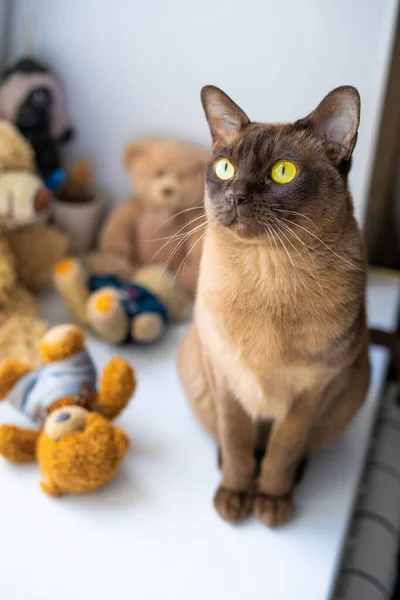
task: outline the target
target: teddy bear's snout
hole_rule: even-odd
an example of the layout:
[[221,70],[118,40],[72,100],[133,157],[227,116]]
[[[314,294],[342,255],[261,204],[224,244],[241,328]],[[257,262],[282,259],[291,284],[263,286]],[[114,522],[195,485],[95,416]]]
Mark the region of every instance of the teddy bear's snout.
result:
[[55,420],[56,423],[60,423],[66,421],[71,418],[71,415],[69,413],[65,412],[61,412],[56,415]]
[[151,190],[151,197],[154,204],[164,207],[167,206],[170,208],[176,208],[180,204],[182,193],[182,186],[176,177],[172,175],[166,174],[154,180]]
[[60,408],[50,413],[45,422],[44,427],[44,431],[49,437],[57,440],[68,434],[78,431],[84,431],[86,426],[86,422],[89,412],[82,407],[73,405]]
[[165,187],[163,190],[163,194],[168,197],[169,196],[170,196],[174,193],[174,189],[171,187]]

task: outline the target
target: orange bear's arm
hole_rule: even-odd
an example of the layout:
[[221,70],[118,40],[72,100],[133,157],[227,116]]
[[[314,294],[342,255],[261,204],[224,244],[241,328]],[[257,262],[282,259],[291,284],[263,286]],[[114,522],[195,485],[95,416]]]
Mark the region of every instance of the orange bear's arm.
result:
[[136,389],[136,382],[133,369],[128,362],[120,358],[116,357],[111,360],[104,368],[97,398],[97,402],[100,412],[106,417],[110,419],[116,418],[125,407]]
[[0,428],[0,455],[10,462],[17,464],[32,462],[36,459],[36,447],[40,432],[36,430],[26,429],[10,425],[2,425]]

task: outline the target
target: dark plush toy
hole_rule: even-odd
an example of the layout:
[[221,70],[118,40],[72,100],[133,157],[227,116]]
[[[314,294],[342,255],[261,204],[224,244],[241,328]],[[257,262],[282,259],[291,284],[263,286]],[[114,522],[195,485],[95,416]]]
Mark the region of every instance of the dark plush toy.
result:
[[49,189],[55,191],[65,178],[61,165],[60,154],[60,146],[72,137],[73,133],[72,127],[67,114],[64,95],[59,83],[53,73],[43,62],[31,57],[24,57],[5,70],[0,77],[0,116],[14,124],[31,144],[35,152],[37,169]]

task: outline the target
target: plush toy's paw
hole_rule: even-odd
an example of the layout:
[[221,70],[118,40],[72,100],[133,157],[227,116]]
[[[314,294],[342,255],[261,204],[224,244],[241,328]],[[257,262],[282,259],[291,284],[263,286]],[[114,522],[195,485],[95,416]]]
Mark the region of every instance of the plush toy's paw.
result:
[[129,329],[129,321],[117,292],[111,288],[104,288],[92,294],[88,303],[88,317],[91,325],[97,333],[111,343],[121,343],[127,338]]
[[164,321],[160,315],[155,313],[142,313],[133,319],[131,325],[131,333],[133,340],[142,343],[150,343],[155,341],[161,337],[165,330],[165,325]]
[[3,363],[0,367],[0,401],[4,399],[18,380],[28,373],[30,371],[30,367],[19,361],[13,359],[9,359]]
[[80,328],[75,325],[69,324],[52,327],[43,337],[40,343],[40,350],[43,361],[47,363],[63,360],[81,352],[84,348],[85,340],[84,335]]
[[10,425],[2,425],[0,428],[0,455],[10,462],[17,464],[31,462],[35,460],[36,454],[36,448],[39,432],[35,430],[25,429]]
[[58,280],[69,278],[68,279],[74,278],[79,272],[83,271],[81,264],[77,259],[71,258],[67,258],[62,260],[55,264],[53,272],[53,277]]
[[52,482],[42,480],[40,483],[40,487],[42,491],[51,497],[56,498],[60,498],[63,494],[62,490]]
[[114,419],[126,406],[135,391],[136,383],[134,372],[128,362],[121,358],[115,357],[108,362],[103,371],[97,400],[101,413],[109,419]]
[[254,503],[254,510],[255,514],[260,521],[270,528],[282,525],[292,517],[294,512],[294,505],[290,494],[282,497],[275,497],[260,493],[258,493],[255,498]]
[[67,258],[57,263],[53,270],[53,281],[56,288],[61,297],[64,301],[70,313],[83,324],[87,324],[87,304],[90,294],[87,282],[87,275],[83,266],[79,260],[72,258]]
[[248,517],[252,511],[252,499],[250,494],[245,492],[240,492],[228,489],[221,485],[218,489],[214,497],[214,505],[217,511],[222,518],[230,523],[234,524],[238,523]]

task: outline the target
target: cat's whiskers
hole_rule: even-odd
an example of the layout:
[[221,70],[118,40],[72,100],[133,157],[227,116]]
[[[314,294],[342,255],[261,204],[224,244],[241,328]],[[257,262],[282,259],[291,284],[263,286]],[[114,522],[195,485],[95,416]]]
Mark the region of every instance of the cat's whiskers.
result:
[[312,262],[313,266],[313,273],[311,270],[311,266],[300,253],[298,249],[294,248],[301,259],[304,263],[310,275],[317,283],[319,287],[321,292],[325,298],[328,304],[332,306],[332,303],[322,286],[320,280],[314,260],[313,256],[312,256],[308,247],[300,237],[289,227],[279,219],[275,218],[279,223],[287,232],[295,237],[303,246],[307,253],[309,258]]
[[[311,232],[306,228],[302,226],[297,223],[289,221],[289,220],[282,217],[281,219],[286,222],[292,225],[299,227],[317,240],[333,254],[347,264],[352,267],[362,272],[366,272],[363,269],[352,263],[340,255],[331,248],[320,238]],[[306,244],[308,248],[317,252],[316,249]]]
[[[278,233],[273,227],[272,229],[273,233],[277,236],[293,268],[295,274],[296,294],[297,292],[297,280],[296,278],[297,274],[297,270],[294,263],[292,258],[286,247],[286,246],[282,239]],[[269,225],[266,223],[265,221],[265,225]]]
[[[195,230],[195,228],[188,231],[185,231],[181,233],[177,232],[177,233],[171,236],[167,236],[164,244],[156,251],[151,260],[151,262],[157,257],[162,250],[172,243],[182,240],[186,240],[186,238],[192,234]],[[189,227],[191,225],[200,218],[196,218],[186,224],[183,228]],[[200,225],[199,223],[196,227]]]
[[283,212],[288,214],[292,214],[303,218],[307,220],[317,229],[316,225],[312,219],[305,215],[299,212],[286,209],[279,208],[275,206],[270,207],[272,208],[273,212],[277,211],[278,212]]
[[303,256],[299,252],[297,248],[296,250],[303,261],[310,273],[315,279],[319,281],[318,275],[316,269],[314,260],[310,252],[309,247],[305,243],[288,225],[275,215],[273,215],[274,220],[279,223],[281,227],[282,227],[300,243],[304,248],[307,253],[310,260],[312,261],[314,269],[314,275],[310,271],[310,266],[305,260]]
[[169,223],[174,219],[183,214],[190,211],[196,210],[200,210],[204,207],[201,205],[195,205],[197,206],[187,208],[182,210],[179,212],[174,214],[156,228],[155,231],[156,232],[161,228]]
[[207,228],[208,224],[209,223],[205,222],[198,225],[191,230],[183,237],[172,251],[168,257],[164,265],[160,274],[159,279],[161,278],[170,264],[174,257],[180,249],[190,237],[191,235],[200,231]]
[[207,227],[207,223],[201,223],[186,233],[171,252],[166,262],[167,267],[168,266],[174,257],[175,255],[184,244],[190,237],[192,235],[197,232],[202,230],[202,229]]
[[183,273],[189,257],[191,253],[197,245],[197,244],[203,240],[208,231],[214,228],[216,224],[215,220],[213,223],[208,223],[209,227],[207,227],[203,234],[200,236],[190,249],[182,261],[174,276],[173,283],[174,283],[182,267],[182,273]]
[[[290,245],[296,252],[303,261],[306,267],[312,278],[314,277],[309,267],[304,259],[298,250],[285,233],[282,227],[277,221],[276,224],[282,234]],[[304,288],[308,295],[310,299],[311,305],[314,306],[314,304],[309,288],[304,280],[301,276],[299,270],[295,267],[296,276],[297,276]]]
[[206,218],[204,214],[195,218],[181,226],[178,227],[172,235],[163,237],[144,240],[147,243],[159,241],[169,240],[170,241],[178,238],[183,235],[187,232],[181,232],[187,227],[188,227],[200,219]]
[[[271,239],[277,251],[277,257],[279,253],[279,250],[277,242],[273,231],[272,226],[265,221],[265,224],[268,230],[268,238],[271,244]],[[276,265],[274,265],[275,271],[276,269]]]

